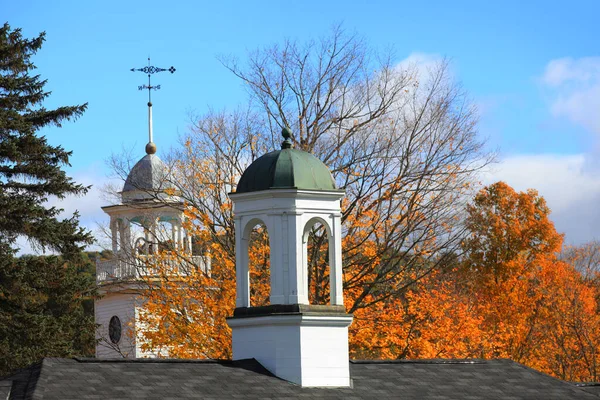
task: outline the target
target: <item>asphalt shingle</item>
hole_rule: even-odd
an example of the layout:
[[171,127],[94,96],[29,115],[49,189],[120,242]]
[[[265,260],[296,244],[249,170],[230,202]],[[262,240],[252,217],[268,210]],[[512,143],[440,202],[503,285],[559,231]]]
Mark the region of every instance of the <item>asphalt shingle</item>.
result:
[[345,399],[461,399],[598,399],[600,394],[596,386],[579,386],[556,379],[508,360],[465,361],[431,360],[405,361],[352,361],[350,365],[353,388],[303,388],[275,377],[255,360],[229,361],[219,360],[114,360],[48,358],[41,363],[21,371],[8,379],[0,380],[0,395],[10,389],[9,399],[229,399]]

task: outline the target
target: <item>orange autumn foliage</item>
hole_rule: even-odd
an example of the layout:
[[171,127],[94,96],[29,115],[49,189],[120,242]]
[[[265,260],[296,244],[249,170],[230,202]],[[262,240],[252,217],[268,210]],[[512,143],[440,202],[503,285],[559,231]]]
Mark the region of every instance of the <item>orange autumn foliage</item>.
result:
[[[147,306],[165,315],[163,327],[158,320],[149,320],[147,331],[153,341],[148,346],[175,346],[195,340],[202,344],[185,356],[211,356],[227,350],[207,348],[227,343],[228,330],[210,326],[214,323],[223,327],[233,308],[233,282],[224,280],[234,275],[233,217],[227,192],[234,191],[241,174],[256,158],[279,147],[281,127],[291,127],[294,148],[310,152],[328,166],[337,185],[346,192],[342,210],[343,233],[344,285],[347,311],[376,321],[425,278],[441,268],[444,254],[458,253],[462,237],[461,214],[478,172],[494,159],[477,135],[477,113],[468,96],[454,80],[448,62],[442,61],[423,72],[415,66],[397,68],[388,56],[378,57],[359,39],[336,28],[330,34],[306,45],[292,41],[252,52],[248,64],[223,61],[245,84],[252,98],[247,107],[219,112],[211,111],[193,120],[189,131],[183,138],[185,145],[172,153],[173,185],[188,209],[188,232],[210,250],[214,272],[200,284],[183,282],[179,289],[159,283],[169,277],[168,270],[160,279],[147,282],[154,294]],[[318,227],[309,235],[309,300],[314,303],[327,303],[329,296],[329,279],[327,243]],[[257,245],[250,248],[252,286],[253,304],[262,304],[268,297],[268,241],[258,239]],[[177,303],[186,304],[186,309],[197,304],[193,321],[200,321],[203,312],[208,313],[202,328],[194,329],[178,309]],[[211,295],[197,294],[204,284]],[[213,343],[210,338],[215,332],[220,335]],[[353,349],[363,345],[353,339]],[[364,349],[372,345],[366,340]]]
[[[222,359],[231,357],[231,336],[229,328],[225,323],[225,318],[231,315],[235,306],[235,272],[234,265],[228,257],[224,257],[217,245],[213,243],[210,250],[211,262],[211,271],[209,275],[193,262],[189,254],[165,250],[155,257],[148,259],[147,269],[149,273],[144,276],[146,285],[141,291],[145,300],[144,307],[139,316],[140,324],[148,328],[137,332],[138,337],[142,342],[142,350],[175,358],[207,358]],[[178,265],[178,274],[173,273],[173,265]]]
[[[598,314],[598,286],[571,265],[556,258],[563,241],[548,218],[549,209],[535,191],[517,193],[506,184],[500,182],[483,189],[468,208],[467,224],[471,235],[464,242],[465,256],[454,267],[436,271],[410,288],[403,297],[391,299],[372,308],[355,312],[355,320],[351,328],[351,351],[355,357],[389,358],[509,358],[563,379],[574,381],[598,381],[597,359],[600,342],[600,318]],[[591,251],[584,247],[578,259],[588,257]]]
[[[345,222],[346,234],[343,239],[345,300],[355,319],[350,329],[350,349],[352,358],[509,358],[561,378],[576,381],[598,381],[597,357],[600,340],[600,319],[598,315],[598,286],[569,263],[556,258],[562,246],[562,238],[548,218],[550,212],[543,199],[534,190],[518,193],[500,181],[482,190],[467,209],[466,225],[468,233],[462,244],[463,254],[435,254],[435,236],[395,255],[390,250],[382,254],[380,241],[393,224],[403,224],[402,209],[397,209],[382,218],[378,207],[368,207],[368,198],[358,205],[364,209],[347,215]],[[148,349],[166,349],[170,357],[193,358],[226,358],[231,356],[230,333],[225,321],[235,306],[235,274],[232,226],[220,223],[207,211],[189,207],[187,227],[201,243],[206,243],[212,259],[212,270],[209,276],[189,263],[187,255],[164,251],[149,268],[155,268],[153,278],[148,280],[146,310],[142,318],[149,328],[141,333]],[[251,301],[253,305],[269,304],[269,252],[268,231],[260,226],[253,231],[249,252],[251,283]],[[315,227],[309,241],[311,303],[326,303],[328,299],[328,260],[322,228]],[[169,272],[173,257],[189,267],[189,274],[175,278]],[[230,206],[226,198],[220,206],[224,213],[230,213]],[[206,173],[214,171],[207,165],[197,169]],[[410,262],[419,268],[407,268],[402,262]],[[374,282],[379,282],[372,290],[364,290]],[[397,265],[390,264],[390,260],[399,260]],[[387,295],[385,285],[393,289]]]

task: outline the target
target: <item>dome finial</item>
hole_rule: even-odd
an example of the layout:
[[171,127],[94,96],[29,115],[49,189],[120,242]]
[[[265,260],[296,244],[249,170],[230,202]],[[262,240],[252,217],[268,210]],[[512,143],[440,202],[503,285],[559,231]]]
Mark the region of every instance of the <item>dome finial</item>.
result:
[[157,149],[157,147],[154,142],[150,142],[146,144],[145,150],[147,154],[155,154]]
[[282,149],[288,149],[292,147],[292,143],[291,139],[292,133],[289,127],[284,127],[281,133],[285,140],[283,141],[281,145]]

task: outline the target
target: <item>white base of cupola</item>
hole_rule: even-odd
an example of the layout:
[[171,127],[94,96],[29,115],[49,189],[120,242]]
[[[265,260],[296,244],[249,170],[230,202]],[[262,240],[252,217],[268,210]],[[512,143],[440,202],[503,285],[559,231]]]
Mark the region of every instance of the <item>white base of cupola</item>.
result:
[[[257,315],[239,315],[252,308],[235,310],[237,315],[227,320],[232,330],[233,360],[254,358],[277,377],[305,387],[350,387],[348,336],[348,328],[354,316],[323,306],[319,312],[302,311],[296,312],[273,312],[276,306],[269,306],[270,312],[264,313],[250,312]],[[315,306],[296,306],[305,309],[315,309]]]

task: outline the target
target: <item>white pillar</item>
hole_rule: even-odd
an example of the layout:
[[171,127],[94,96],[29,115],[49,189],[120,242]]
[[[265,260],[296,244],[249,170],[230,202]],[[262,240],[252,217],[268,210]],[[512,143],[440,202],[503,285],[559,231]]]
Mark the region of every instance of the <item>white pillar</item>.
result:
[[183,231],[180,220],[177,223],[177,245],[179,249],[182,249],[183,247]]
[[152,254],[158,254],[158,247],[157,226],[157,222],[156,218],[153,218],[150,228],[151,240],[153,249]]
[[176,221],[172,220],[174,221],[171,221],[171,240],[174,248],[177,249],[178,247],[177,238],[177,234]]
[[287,235],[283,237],[284,242],[283,245],[287,247],[288,253],[287,262],[289,291],[287,304],[308,304],[308,299],[307,274],[305,266],[303,264],[303,250],[301,245],[302,241],[304,227],[302,223],[301,213],[290,213],[288,218],[287,229]]
[[130,252],[131,252],[132,248],[131,229],[131,224],[129,220],[125,218],[124,223],[124,238],[125,248],[124,246],[125,251]]
[[[306,273],[305,279],[307,280],[307,288],[308,286],[308,245],[309,231],[308,229],[304,229],[301,239],[302,261],[302,269],[307,272]],[[308,293],[308,287],[307,289],[307,295]]]
[[330,284],[330,304],[335,305],[344,305],[343,294],[343,280],[341,234],[341,214],[332,214],[331,219],[331,232],[329,236],[329,250]]
[[282,240],[283,228],[283,224],[287,222],[287,214],[276,213],[268,215],[269,221],[269,225],[267,229],[269,239],[270,253],[270,304],[285,304],[285,300],[283,278],[283,268],[281,268],[285,255],[287,252],[286,243]]
[[249,277],[248,256],[248,244],[249,240],[245,236],[244,228],[242,218],[234,218],[235,234],[236,264],[236,307],[250,307]]
[[112,247],[113,254],[115,254],[116,255],[118,250],[117,223],[116,219],[112,218],[111,219],[110,224]]
[[119,243],[120,251],[124,253],[128,251],[126,231],[127,222],[123,219],[118,220]]

